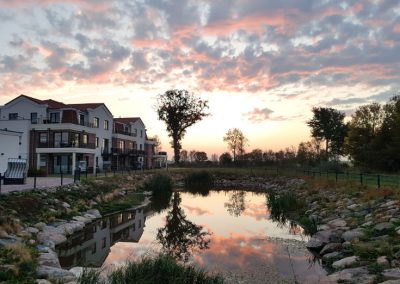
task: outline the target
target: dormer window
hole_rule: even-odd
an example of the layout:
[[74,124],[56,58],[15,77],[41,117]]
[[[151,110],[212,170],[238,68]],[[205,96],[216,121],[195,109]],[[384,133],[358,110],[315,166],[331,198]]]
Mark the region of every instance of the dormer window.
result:
[[9,113],[9,120],[17,120],[18,118],[18,113]]
[[58,112],[52,112],[54,113],[50,113],[50,123],[60,123],[60,113]]

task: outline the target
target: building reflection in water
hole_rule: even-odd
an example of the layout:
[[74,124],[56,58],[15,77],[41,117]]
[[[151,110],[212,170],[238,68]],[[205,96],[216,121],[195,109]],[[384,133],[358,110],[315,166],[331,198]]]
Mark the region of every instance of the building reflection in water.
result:
[[146,213],[144,207],[137,208],[110,215],[86,225],[84,229],[71,235],[66,242],[57,246],[56,249],[62,267],[69,268],[80,265],[89,266],[96,266],[100,267],[106,258],[110,251],[110,247],[117,242],[138,242],[143,233],[145,224],[146,217],[150,212]]

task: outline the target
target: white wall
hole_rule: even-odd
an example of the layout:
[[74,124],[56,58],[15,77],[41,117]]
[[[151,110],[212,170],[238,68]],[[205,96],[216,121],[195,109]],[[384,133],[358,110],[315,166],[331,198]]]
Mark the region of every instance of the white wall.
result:
[[[101,170],[103,169],[103,159],[101,154],[102,148],[102,140],[104,139],[108,139],[109,141],[109,146],[111,149],[112,143],[112,137],[113,121],[113,117],[107,110],[104,106],[101,106],[97,108],[92,110],[89,110],[89,122],[93,124],[94,118],[94,117],[98,117],[99,119],[99,128],[94,128],[90,131],[96,133],[96,137],[98,137],[99,141],[99,145],[96,149],[96,152],[95,157],[99,157],[98,158],[100,171]],[[109,129],[107,130],[104,129],[104,121],[108,119],[109,125]],[[94,160],[94,164],[95,162],[95,158]]]
[[[137,136],[133,138],[136,142],[138,151],[139,150],[145,150],[144,146],[146,139],[146,135],[145,126],[141,119],[140,119],[133,123],[131,124],[132,132],[134,132],[134,129],[137,129]],[[140,145],[142,145],[142,149],[140,149]],[[141,134],[142,132],[142,136]]]
[[15,133],[11,133],[4,131],[0,131],[0,174],[1,172],[2,176],[7,169],[8,161],[9,158],[18,158],[20,154],[20,149],[21,145],[19,144],[20,140],[21,134]]
[[32,112],[36,112],[38,114],[38,118],[45,118],[47,117],[46,106],[37,104],[28,99],[22,97],[17,99],[9,104],[2,107],[1,112],[1,119],[8,119],[9,117],[9,113],[18,113],[19,119],[22,118],[30,120]]
[[[0,130],[2,129],[6,129],[11,131],[22,132],[21,141],[21,145],[17,144],[19,148],[18,149],[18,154],[15,158],[19,156],[24,159],[28,159],[29,157],[29,150],[30,128],[30,120],[0,120]],[[2,147],[4,143],[0,139],[0,147]]]

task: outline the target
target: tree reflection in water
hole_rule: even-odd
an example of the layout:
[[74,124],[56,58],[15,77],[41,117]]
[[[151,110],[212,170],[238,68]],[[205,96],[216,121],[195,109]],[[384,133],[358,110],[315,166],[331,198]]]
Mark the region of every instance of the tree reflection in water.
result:
[[238,217],[243,213],[246,208],[245,200],[246,192],[244,191],[232,191],[234,192],[230,192],[229,202],[224,203],[224,207],[227,208],[228,213],[232,216]]
[[183,261],[187,261],[193,252],[201,250],[208,249],[211,240],[209,231],[203,231],[203,227],[195,224],[186,219],[186,215],[180,206],[181,198],[178,192],[173,193],[172,208],[167,214],[165,227],[158,229],[157,239],[161,244],[164,251],[175,258]]

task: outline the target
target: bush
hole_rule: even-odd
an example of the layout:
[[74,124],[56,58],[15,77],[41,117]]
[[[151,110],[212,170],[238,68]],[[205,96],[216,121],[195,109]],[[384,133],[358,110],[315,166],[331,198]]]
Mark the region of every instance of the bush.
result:
[[185,185],[188,189],[193,188],[201,188],[208,189],[212,187],[214,183],[214,179],[212,175],[207,171],[201,171],[195,172],[188,174],[185,178]]
[[120,269],[114,272],[109,276],[108,283],[114,284],[131,283],[195,283],[199,284],[214,283],[223,283],[223,279],[220,275],[212,276],[207,275],[204,270],[199,269],[192,266],[179,265],[171,256],[161,255],[155,258],[144,258],[141,262],[135,263],[128,263],[127,266]]
[[152,191],[153,195],[163,192],[172,192],[173,185],[171,177],[163,174],[156,174],[146,181],[145,182],[143,186],[144,190]]

